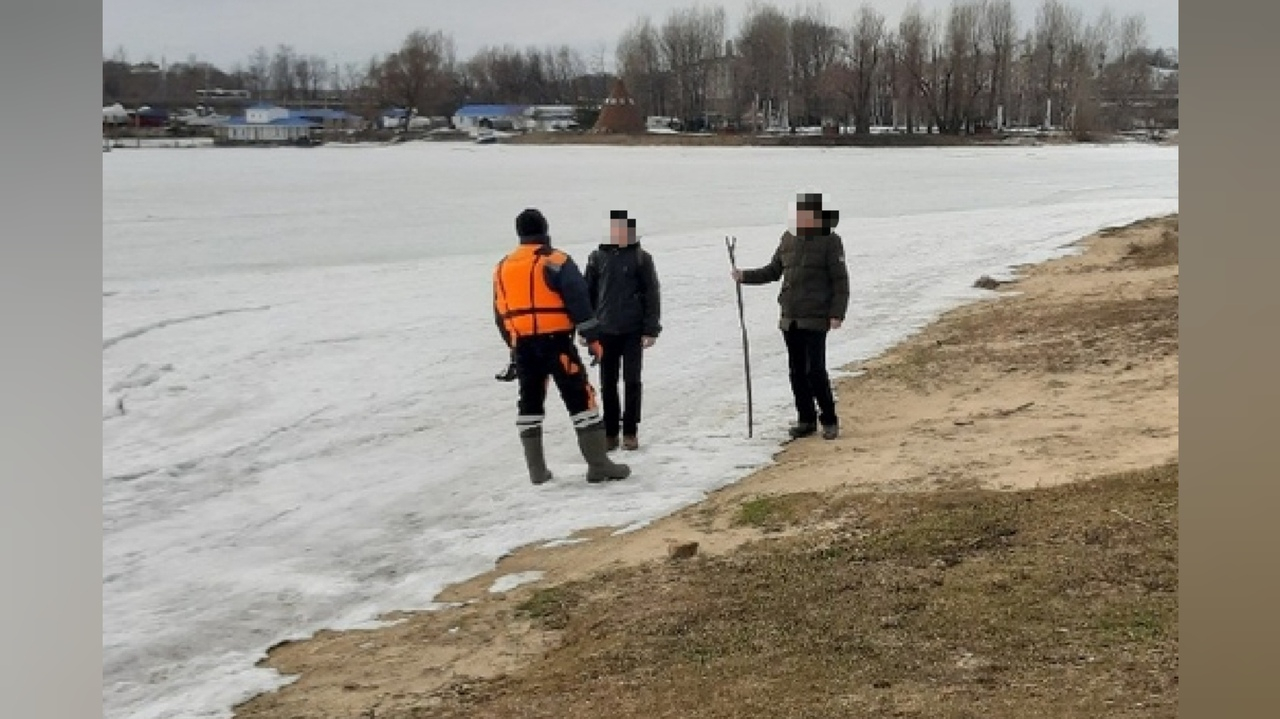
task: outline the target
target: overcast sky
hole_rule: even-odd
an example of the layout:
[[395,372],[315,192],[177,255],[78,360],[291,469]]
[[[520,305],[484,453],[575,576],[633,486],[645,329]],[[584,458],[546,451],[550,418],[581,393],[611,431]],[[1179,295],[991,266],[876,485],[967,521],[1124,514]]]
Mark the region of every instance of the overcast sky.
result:
[[[228,71],[260,45],[272,50],[279,44],[291,45],[297,53],[322,56],[333,62],[364,61],[393,51],[408,33],[417,28],[439,29],[453,35],[460,60],[487,45],[571,45],[588,57],[604,51],[607,69],[612,69],[613,50],[620,33],[643,13],[659,21],[672,9],[698,4],[690,0],[493,0],[474,2],[459,0],[103,0],[103,53],[106,58],[123,46],[130,61],[181,61],[193,55]],[[1157,47],[1178,46],[1178,0],[1065,0],[1091,19],[1108,6],[1117,17],[1138,13],[1145,15],[1150,45]],[[824,4],[833,22],[847,25],[860,2],[828,0]],[[722,0],[716,4],[726,9],[730,37],[751,0]],[[1040,0],[1012,0],[1022,29],[1031,28]],[[869,0],[893,25],[911,0]],[[919,0],[926,10],[949,7],[951,0]],[[802,4],[788,0],[772,3],[785,11]]]

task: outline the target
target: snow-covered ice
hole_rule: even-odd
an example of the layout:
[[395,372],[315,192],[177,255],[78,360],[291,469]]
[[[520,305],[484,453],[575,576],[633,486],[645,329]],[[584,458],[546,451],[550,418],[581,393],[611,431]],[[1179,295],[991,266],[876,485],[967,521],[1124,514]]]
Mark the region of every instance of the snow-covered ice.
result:
[[[323,629],[362,626],[388,610],[426,608],[442,587],[490,569],[496,559],[521,544],[557,540],[589,526],[636,526],[691,502],[770,461],[790,415],[783,349],[776,326],[776,286],[744,288],[754,372],[756,438],[746,439],[740,333],[723,237],[734,234],[745,267],[767,262],[785,225],[787,204],[798,191],[823,191],[840,214],[853,286],[849,318],[828,345],[832,365],[869,358],[959,303],[989,295],[970,286],[977,277],[1064,253],[1066,245],[1087,232],[1178,208],[1178,149],[1148,146],[866,149],[512,147],[425,143],[379,148],[136,150],[103,154],[103,704],[106,719],[227,717],[234,703],[288,680],[255,664],[272,644]],[[580,260],[603,237],[609,209],[630,209],[663,281],[665,332],[646,358],[646,411],[640,452],[628,453],[634,478],[603,486],[587,485],[562,406],[549,399],[548,459],[557,479],[541,488],[528,484],[515,431],[515,387],[492,379],[507,359],[491,318],[492,264],[514,244],[512,218],[527,205],[544,209],[556,242]]]
[[504,593],[523,585],[541,580],[545,576],[545,572],[539,571],[529,571],[504,575],[498,578],[493,582],[488,591],[491,593],[498,594]]
[[579,538],[567,538],[551,540],[540,545],[539,546],[546,549],[570,546],[583,543],[590,541],[588,538],[577,537]]

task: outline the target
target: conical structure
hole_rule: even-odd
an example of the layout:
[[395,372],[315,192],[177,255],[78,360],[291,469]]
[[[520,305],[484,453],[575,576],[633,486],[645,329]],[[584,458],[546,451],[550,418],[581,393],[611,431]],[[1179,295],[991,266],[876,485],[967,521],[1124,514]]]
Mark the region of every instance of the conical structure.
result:
[[645,123],[634,100],[628,92],[622,79],[618,78],[615,83],[613,90],[602,106],[601,112],[591,132],[604,133],[618,133],[622,134],[643,133],[646,129]]

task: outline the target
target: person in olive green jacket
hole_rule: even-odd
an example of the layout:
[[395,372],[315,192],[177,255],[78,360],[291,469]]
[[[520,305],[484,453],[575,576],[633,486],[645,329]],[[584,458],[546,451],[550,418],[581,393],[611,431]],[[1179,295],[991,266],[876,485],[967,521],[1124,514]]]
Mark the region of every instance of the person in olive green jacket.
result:
[[830,440],[838,437],[839,423],[826,365],[826,342],[828,330],[838,329],[845,319],[849,298],[849,280],[842,240],[832,230],[838,222],[838,211],[823,209],[820,194],[798,195],[795,212],[796,233],[785,232],[770,262],[759,269],[735,270],[732,278],[743,284],[764,284],[780,280],[782,284],[778,299],[781,311],[780,325],[788,353],[789,375],[798,421],[788,430],[793,439],[813,435],[821,424],[823,437]]

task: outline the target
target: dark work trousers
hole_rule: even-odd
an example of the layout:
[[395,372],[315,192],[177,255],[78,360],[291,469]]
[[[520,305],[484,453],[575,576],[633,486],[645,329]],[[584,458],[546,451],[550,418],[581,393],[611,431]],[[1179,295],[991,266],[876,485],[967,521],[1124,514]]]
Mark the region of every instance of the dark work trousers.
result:
[[783,331],[784,339],[788,353],[789,375],[799,423],[811,423],[819,422],[824,425],[837,424],[837,417],[834,399],[826,367],[826,346],[827,330],[809,330],[796,328],[793,323],[791,328]]
[[584,429],[599,422],[599,413],[594,392],[587,372],[574,345],[572,332],[519,337],[514,351],[519,388],[517,425],[522,429],[541,426],[545,416],[545,400],[549,384],[554,381],[575,428]]
[[[610,437],[618,437],[620,422],[622,433],[627,436],[636,436],[641,417],[643,347],[641,333],[619,335],[601,334],[599,338],[603,352],[600,364],[600,376],[604,423],[606,435]],[[618,387],[620,365],[624,387],[624,404],[620,406]]]

